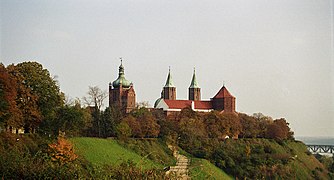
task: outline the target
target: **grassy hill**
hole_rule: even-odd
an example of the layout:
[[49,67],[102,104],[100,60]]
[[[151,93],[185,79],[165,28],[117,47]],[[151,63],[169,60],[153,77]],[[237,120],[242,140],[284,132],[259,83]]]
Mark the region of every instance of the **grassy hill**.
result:
[[[105,139],[81,137],[71,138],[70,140],[74,145],[76,153],[80,156],[82,156],[90,162],[96,165],[101,165],[105,164],[114,165],[118,165],[123,162],[130,160],[137,164],[138,167],[142,167],[144,169],[157,168],[161,169],[166,166],[174,165],[176,161],[171,152],[165,144],[157,139],[131,139],[126,143],[119,144],[116,140],[109,139]],[[194,179],[232,179],[223,171],[212,164],[208,160],[197,158],[192,158],[190,154],[185,153],[186,155],[191,157],[191,164],[189,168],[190,172],[190,176]]]
[[225,180],[234,179],[228,175],[223,171],[217,167],[215,166],[207,160],[205,159],[195,158],[191,158],[191,164],[189,168],[189,173],[192,179],[196,180],[209,179],[216,179],[214,180],[223,179]]
[[84,137],[78,137],[70,139],[73,144],[74,144],[75,150],[77,154],[82,156],[90,162],[96,165],[101,165],[105,164],[114,165],[118,165],[125,161],[131,160],[137,164],[137,166],[145,169],[149,169],[154,167],[157,168],[162,168],[163,166],[162,164],[156,163],[144,156],[141,156],[133,151],[124,147],[117,143],[117,141],[109,139],[90,138]]
[[[228,142],[222,152],[227,154],[227,159],[223,159],[226,163],[235,162],[235,168],[245,168],[245,172],[248,167],[253,168],[265,162],[269,163],[266,169],[263,165],[263,170],[270,172],[274,170],[280,173],[285,173],[281,171],[290,171],[290,177],[297,179],[308,179],[316,177],[320,179],[328,179],[327,170],[312,154],[308,153],[306,146],[303,143],[295,141],[288,141],[281,144],[271,140],[265,139],[241,139]],[[175,160],[165,143],[157,139],[131,139],[125,143],[120,143],[115,140],[109,139],[104,139],[81,137],[69,139],[75,145],[75,150],[78,155],[83,157],[93,164],[97,166],[105,164],[112,165],[117,165],[130,160],[134,162],[136,166],[145,169],[150,169],[154,168],[163,170],[163,167],[170,166],[175,164]],[[222,170],[207,160],[193,157],[193,156],[181,150],[179,152],[191,158],[191,163],[189,169],[189,173],[192,179],[233,179]],[[245,150],[246,146],[250,146],[250,154],[248,158],[245,158]],[[282,161],[285,167],[277,166],[276,168],[275,161]],[[247,163],[247,166],[241,163]]]

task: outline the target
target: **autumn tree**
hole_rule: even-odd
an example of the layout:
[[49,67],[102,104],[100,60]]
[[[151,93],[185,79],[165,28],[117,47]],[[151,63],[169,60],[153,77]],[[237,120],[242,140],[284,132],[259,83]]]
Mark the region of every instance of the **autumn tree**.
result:
[[257,123],[256,119],[253,117],[249,116],[246,114],[241,113],[238,115],[240,120],[241,126],[241,131],[239,135],[239,137],[246,138],[254,138],[258,136],[259,130],[259,126],[258,128],[259,123]]
[[269,124],[267,128],[267,130],[266,137],[269,138],[274,139],[278,141],[281,141],[287,139],[292,139],[293,137],[293,132],[290,131],[289,124],[284,118],[280,118],[282,119],[277,119],[272,122],[274,123]]
[[16,91],[17,95],[15,99],[16,104],[21,113],[23,117],[23,126],[25,130],[25,132],[35,131],[37,127],[38,127],[42,120],[42,116],[38,105],[38,95],[34,94],[31,87],[27,85],[27,81],[23,75],[15,65],[9,65],[7,68],[8,72],[10,75],[13,81],[16,85]]
[[77,159],[78,157],[75,153],[73,147],[73,146],[69,141],[62,137],[58,137],[58,139],[56,143],[49,144],[49,154],[51,157],[52,161],[58,162],[61,165],[63,165],[71,162]]
[[131,133],[133,137],[137,137],[142,138],[146,135],[144,134],[143,133],[143,132],[141,128],[141,125],[137,119],[131,115],[126,116],[128,117],[123,118],[122,122],[126,123],[129,127],[131,129]]
[[262,137],[262,138],[266,137],[267,129],[268,125],[272,123],[273,121],[272,117],[263,115],[262,113],[255,113],[251,116],[254,117],[258,124],[258,137]]
[[158,137],[160,130],[160,125],[158,124],[156,119],[150,111],[148,111],[148,109],[144,107],[142,107],[142,108],[134,110],[132,113],[132,114],[137,120],[139,122],[141,131],[142,131],[143,137]]
[[6,127],[10,127],[19,128],[23,127],[23,119],[22,114],[16,103],[17,95],[17,83],[14,77],[9,74],[7,70],[3,64],[0,64],[0,124],[1,124]]

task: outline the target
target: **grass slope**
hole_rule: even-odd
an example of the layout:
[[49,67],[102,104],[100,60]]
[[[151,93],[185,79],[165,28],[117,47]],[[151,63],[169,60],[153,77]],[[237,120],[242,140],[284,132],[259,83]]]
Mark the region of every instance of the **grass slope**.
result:
[[233,178],[227,174],[221,169],[216,166],[209,161],[205,159],[200,158],[196,158],[190,154],[179,147],[179,153],[188,157],[191,161],[189,168],[189,175],[192,179],[197,180],[207,179],[214,180],[231,180],[235,178]]
[[159,164],[162,166],[170,166],[175,164],[176,160],[172,153],[172,152],[167,146],[167,144],[160,139],[154,138],[146,138],[144,139],[129,139],[126,143],[122,143],[122,146],[132,150],[138,154],[144,157],[146,157],[154,162]]
[[116,142],[116,140],[106,139],[93,138],[81,137],[74,138],[69,139],[74,145],[76,153],[80,156],[82,156],[90,162],[96,165],[110,164],[111,165],[118,165],[125,161],[131,160],[136,163],[138,167],[142,167],[144,169],[157,168],[161,168],[162,166],[161,164],[155,163],[145,157],[143,157],[129,149],[123,147]]
[[289,164],[292,169],[294,168],[298,169],[296,172],[296,177],[299,177],[296,179],[306,179],[310,177],[316,177],[320,179],[327,179],[329,178],[327,174],[328,172],[324,166],[324,165],[319,162],[310,152],[309,154],[307,148],[303,143],[299,142],[289,142],[287,145],[288,148],[293,150],[297,157],[293,163]]
[[276,150],[275,154],[287,154],[291,157],[292,157],[287,165],[290,169],[295,170],[295,179],[308,179],[317,177],[319,179],[328,179],[328,175],[327,174],[328,172],[322,164],[310,153],[308,153],[307,147],[302,142],[296,141],[287,141],[281,144],[279,144],[271,140],[263,139],[258,139],[257,141],[261,142],[264,144],[271,146]]
[[196,158],[192,158],[191,160],[191,164],[189,168],[191,178],[195,180],[210,179],[220,180],[221,179],[225,180],[234,179],[228,175],[223,171],[205,159]]

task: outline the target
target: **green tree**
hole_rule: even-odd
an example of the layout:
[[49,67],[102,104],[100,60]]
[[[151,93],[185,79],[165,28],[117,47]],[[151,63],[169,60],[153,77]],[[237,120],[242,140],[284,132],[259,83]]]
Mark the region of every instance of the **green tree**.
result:
[[116,130],[116,134],[118,138],[119,139],[123,141],[125,141],[132,135],[131,130],[131,129],[126,122],[121,122],[121,123],[117,125]]
[[61,131],[66,133],[66,135],[71,136],[75,136],[82,135],[85,130],[90,126],[90,118],[87,114],[87,110],[80,107],[80,105],[70,106],[66,105],[66,106],[60,108],[57,113],[57,120],[58,120],[56,124],[54,124],[55,130],[56,132]]
[[36,96],[37,106],[41,115],[41,122],[31,123],[35,125],[30,128],[35,128],[42,122],[40,129],[46,132],[51,132],[50,125],[56,120],[55,118],[57,110],[58,109],[63,106],[64,102],[64,96],[61,92],[56,80],[52,77],[47,69],[44,69],[42,65],[36,62],[24,62],[16,65],[15,67],[17,70],[23,77],[23,85],[31,90],[32,95]]
[[102,130],[104,137],[116,136],[116,120],[112,111],[111,107],[108,107],[103,111],[102,116]]
[[198,157],[204,157],[206,154],[204,143],[205,143],[208,136],[207,134],[206,127],[203,120],[199,115],[198,113],[194,111],[189,108],[184,108],[181,112],[178,118],[179,118],[179,129],[178,136],[179,134],[178,141],[179,145],[188,152],[192,153],[193,154]]
[[91,109],[92,115],[92,122],[91,135],[93,136],[104,137],[105,135],[105,123],[102,115],[101,108],[103,106],[103,102],[106,97],[107,97],[107,93],[106,92],[101,90],[98,86],[89,86],[87,94],[88,95],[82,98],[85,104],[86,105]]

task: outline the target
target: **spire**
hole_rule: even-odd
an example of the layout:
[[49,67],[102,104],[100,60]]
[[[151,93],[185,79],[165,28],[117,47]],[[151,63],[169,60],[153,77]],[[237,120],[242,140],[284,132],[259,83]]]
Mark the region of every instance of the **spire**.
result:
[[129,88],[131,86],[131,82],[125,79],[124,68],[123,64],[122,63],[122,58],[120,58],[121,62],[121,65],[119,67],[119,75],[117,79],[112,83],[113,87],[116,88],[120,86],[121,83],[122,85],[122,87],[127,88]]
[[191,84],[189,88],[200,88],[198,85],[196,78],[195,72],[195,68],[194,66],[194,70],[192,79]]
[[124,67],[122,63],[122,57],[120,57],[121,65],[119,67],[119,76],[124,76]]
[[169,71],[166,83],[164,87],[175,87],[173,83],[172,78],[170,71],[170,67],[169,66]]

